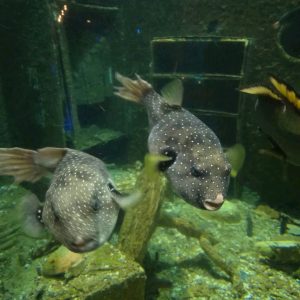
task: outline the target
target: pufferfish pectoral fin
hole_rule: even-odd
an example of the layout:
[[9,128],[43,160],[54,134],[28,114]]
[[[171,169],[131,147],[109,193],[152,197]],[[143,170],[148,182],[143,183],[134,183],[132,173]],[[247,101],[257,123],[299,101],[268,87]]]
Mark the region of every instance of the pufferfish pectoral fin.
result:
[[53,170],[66,152],[66,148],[43,148],[36,151],[22,148],[0,148],[0,175],[9,176],[13,176],[15,180],[15,183],[19,183],[23,181],[31,182],[35,182],[48,173],[49,169]]
[[[159,165],[164,162],[166,162],[171,160],[173,159],[169,157],[164,155],[158,154],[153,154],[149,153],[145,155],[144,162],[144,167],[142,171],[142,175],[146,178],[147,181],[155,181],[157,178],[161,173]],[[134,206],[139,203],[139,202],[144,200],[144,195],[142,191],[142,189],[137,189],[137,190],[130,194],[125,196],[126,195],[117,194],[113,196],[114,201],[123,209],[125,210]]]
[[161,93],[161,94],[168,105],[177,107],[181,107],[182,106],[183,98],[183,93],[184,91],[182,81],[178,79],[176,79],[170,82],[162,88]]
[[125,210],[134,206],[142,200],[142,192],[138,190],[128,195],[125,195],[117,194],[113,196],[113,200],[124,210]]
[[46,148],[37,149],[37,153],[34,158],[34,162],[39,165],[43,167],[51,170],[55,169],[58,164],[60,161],[65,155],[68,149],[66,148],[44,147]]
[[21,200],[20,211],[23,232],[29,237],[38,238],[44,237],[46,233],[45,227],[42,221],[42,212],[43,206],[35,194],[29,193],[23,196]]

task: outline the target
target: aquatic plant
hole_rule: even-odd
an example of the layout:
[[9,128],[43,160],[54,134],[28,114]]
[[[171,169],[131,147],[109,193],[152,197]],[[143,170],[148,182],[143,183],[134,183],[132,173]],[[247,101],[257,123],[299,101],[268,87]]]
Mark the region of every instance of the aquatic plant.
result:
[[164,156],[148,154],[145,157],[145,166],[137,180],[137,184],[143,195],[144,199],[134,207],[126,211],[123,223],[120,232],[118,245],[121,250],[138,262],[142,263],[146,250],[147,244],[153,233],[157,223],[165,182],[163,175],[159,171],[157,167],[158,161],[165,160]]

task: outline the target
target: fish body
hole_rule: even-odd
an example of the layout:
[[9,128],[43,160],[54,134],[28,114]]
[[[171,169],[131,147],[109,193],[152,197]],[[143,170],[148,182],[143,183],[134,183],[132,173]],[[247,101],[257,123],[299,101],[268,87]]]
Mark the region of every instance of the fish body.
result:
[[260,128],[268,136],[275,147],[273,150],[275,156],[283,159],[293,165],[300,166],[300,97],[294,89],[282,81],[271,75],[270,80],[271,86],[255,86],[241,90],[242,92],[257,95],[258,97],[255,107],[255,115]]
[[137,102],[141,102],[146,108],[149,122],[150,132],[148,139],[149,153],[160,154],[170,157],[170,161],[164,162],[160,165],[170,182],[175,192],[181,196],[184,200],[197,207],[212,210],[220,208],[223,203],[229,182],[230,166],[225,157],[220,143],[214,132],[199,119],[188,111],[181,107],[181,102],[183,91],[178,82],[173,84],[164,90],[164,95],[162,96],[155,91],[150,84],[137,76],[137,80],[132,80],[117,73],[117,79],[124,85],[118,88],[116,94],[123,98]]
[[[88,154],[76,150],[65,148],[45,148],[35,151],[18,148],[2,148],[0,151],[0,175],[13,175],[17,181],[36,181],[45,174],[47,170],[54,170],[50,186],[46,193],[44,204],[39,213],[35,213],[39,217],[41,222],[56,239],[72,251],[77,252],[84,252],[93,250],[103,244],[110,236],[115,226],[117,219],[120,207],[124,208],[132,203],[131,196],[122,198],[115,188],[104,163],[99,159]],[[28,201],[26,206],[30,205],[35,206]]]
[[112,182],[104,164],[102,161],[85,153],[74,150],[68,149],[66,153],[54,171],[52,182],[46,194],[45,203],[42,215],[42,219],[50,232],[54,234],[55,238],[72,250],[77,250],[78,247],[84,246],[82,250],[89,249],[93,249],[104,243],[109,237],[116,223],[119,210],[119,205],[113,199],[113,194],[110,188]]

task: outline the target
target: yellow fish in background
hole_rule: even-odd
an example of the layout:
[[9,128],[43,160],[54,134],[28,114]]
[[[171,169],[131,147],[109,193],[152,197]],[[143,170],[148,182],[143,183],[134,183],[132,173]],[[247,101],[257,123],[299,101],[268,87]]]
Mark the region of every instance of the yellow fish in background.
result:
[[248,88],[241,89],[240,91],[245,93],[252,94],[260,95],[264,96],[268,96],[272,99],[282,101],[283,104],[287,103],[291,103],[300,113],[300,97],[292,87],[291,87],[286,83],[278,79],[274,76],[273,75],[269,77],[269,79],[272,85],[272,88],[267,87],[262,85],[263,86],[256,86]]
[[243,166],[245,160],[246,152],[244,146],[241,144],[237,143],[231,147],[224,150],[226,156],[228,160],[231,165],[231,171],[230,176],[234,178],[236,177]]
[[300,96],[298,96],[296,92],[284,82],[281,82],[273,76],[272,77],[271,75],[270,80],[272,84],[279,94],[287,101],[291,103],[300,111]]
[[290,86],[288,84],[272,75],[269,78],[270,82],[269,86],[261,85],[250,87],[239,90],[244,93],[257,95],[258,99],[255,105],[255,116],[259,125],[262,130],[269,138],[273,145],[273,149],[262,149],[259,153],[266,153],[296,166],[300,166],[300,95]]

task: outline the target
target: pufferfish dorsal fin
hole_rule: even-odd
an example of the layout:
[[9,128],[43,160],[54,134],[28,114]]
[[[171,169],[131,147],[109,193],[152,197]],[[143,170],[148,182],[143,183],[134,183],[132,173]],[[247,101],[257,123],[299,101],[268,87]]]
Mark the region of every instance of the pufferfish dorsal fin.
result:
[[170,82],[162,88],[161,93],[161,94],[168,105],[172,107],[180,107],[182,106],[183,96],[183,90],[184,92],[182,81],[178,79],[176,79]]
[[299,110],[300,110],[300,97],[293,88],[289,86],[289,85],[278,79],[274,76],[273,75],[269,78],[274,88],[289,102],[293,105]]
[[251,94],[266,96],[268,96],[273,99],[275,100],[282,101],[282,98],[271,90],[271,89],[265,86],[252,86],[254,87],[245,88],[240,90],[241,92]]

